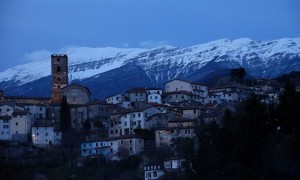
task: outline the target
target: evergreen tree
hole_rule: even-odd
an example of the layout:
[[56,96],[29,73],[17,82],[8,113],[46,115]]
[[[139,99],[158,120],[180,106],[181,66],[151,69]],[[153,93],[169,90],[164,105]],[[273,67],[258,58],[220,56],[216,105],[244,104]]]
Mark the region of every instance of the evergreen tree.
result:
[[88,133],[91,129],[91,123],[89,119],[88,119],[84,121],[83,126],[83,127],[85,134],[89,134]]
[[63,96],[61,105],[60,114],[60,128],[62,132],[65,132],[71,129],[71,115],[69,105],[68,105],[66,96]]
[[286,84],[283,92],[279,99],[280,99],[279,112],[279,125],[281,129],[282,132],[286,134],[291,132],[296,129],[299,129],[300,123],[300,113],[299,109],[300,105],[300,97],[299,93],[296,92],[294,84],[292,82],[288,81]]
[[230,73],[230,77],[232,81],[236,82],[240,82],[240,83],[242,82],[244,77],[246,73],[245,69],[241,67],[242,68],[239,68],[231,69]]

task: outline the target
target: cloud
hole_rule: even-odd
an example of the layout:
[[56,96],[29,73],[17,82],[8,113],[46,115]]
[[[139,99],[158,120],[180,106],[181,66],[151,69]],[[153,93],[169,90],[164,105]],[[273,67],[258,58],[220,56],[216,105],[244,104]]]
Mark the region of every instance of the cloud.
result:
[[38,50],[40,51],[36,51],[29,53],[25,53],[23,58],[22,59],[23,62],[29,62],[39,60],[45,59],[50,57],[52,53],[51,51],[45,50]]
[[151,40],[147,41],[144,41],[140,42],[140,46],[144,48],[151,48],[164,45],[168,44],[168,41],[164,40],[160,41],[156,41]]

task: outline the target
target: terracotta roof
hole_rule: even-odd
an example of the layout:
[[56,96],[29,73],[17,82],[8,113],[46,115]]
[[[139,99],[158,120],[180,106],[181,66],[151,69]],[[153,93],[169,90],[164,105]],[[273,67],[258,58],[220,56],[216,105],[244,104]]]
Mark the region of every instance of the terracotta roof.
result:
[[61,88],[64,90],[65,89],[71,88],[73,86],[77,86],[85,89],[89,94],[90,96],[91,94],[91,93],[89,89],[89,88],[86,87],[82,85],[75,83],[73,83],[69,85],[64,87],[65,88]]
[[26,115],[29,113],[27,111],[23,110],[14,109],[13,113],[11,114],[14,115]]
[[197,96],[199,95],[196,95],[190,92],[186,91],[176,91],[174,92],[165,92],[164,94],[165,96],[169,95],[178,94],[183,94],[188,95]]
[[121,114],[119,115],[123,114],[127,114],[135,112],[141,112],[150,108],[153,108],[151,107],[143,107],[145,108],[134,109],[130,109],[123,111],[116,112],[111,114],[112,115],[116,115]]
[[0,119],[4,120],[8,120],[12,119],[11,116],[0,116]]

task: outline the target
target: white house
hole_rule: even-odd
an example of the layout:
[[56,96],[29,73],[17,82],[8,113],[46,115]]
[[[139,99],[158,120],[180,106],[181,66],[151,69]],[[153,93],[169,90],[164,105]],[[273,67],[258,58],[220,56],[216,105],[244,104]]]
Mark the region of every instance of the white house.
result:
[[0,140],[11,140],[10,133],[10,121],[12,117],[10,116],[0,116]]
[[146,88],[145,92],[147,93],[147,102],[152,103],[162,104],[162,89],[156,88]]
[[144,175],[145,178],[143,179],[147,180],[151,180],[158,179],[165,174],[163,170],[163,167],[160,165],[148,165],[144,167],[144,173],[145,177]]
[[133,134],[135,129],[149,129],[152,127],[148,127],[149,123],[146,122],[147,118],[153,115],[161,112],[158,108],[150,106],[142,108],[124,111],[119,112],[111,114],[109,122],[109,137],[115,137],[124,135]]
[[181,170],[182,171],[184,170],[186,166],[185,165],[186,162],[187,164],[187,160],[185,158],[173,157],[174,158],[165,159],[164,162],[164,169],[167,171]]
[[151,93],[147,94],[147,102],[152,103],[162,104],[162,95],[160,94],[154,93]]
[[146,122],[147,118],[155,114],[160,113],[160,110],[154,107],[145,107],[147,108],[132,110],[122,114],[120,117],[121,129],[121,135],[134,134],[134,129],[138,129],[136,128],[142,129],[146,129],[149,127],[146,127]]
[[221,104],[221,95],[219,94],[209,93],[208,98],[207,98],[205,103],[208,104]]
[[35,145],[41,146],[54,145],[60,145],[61,143],[62,134],[60,131],[56,130],[53,124],[51,123],[37,123],[32,126],[32,135],[31,133],[32,139],[32,143]]
[[85,157],[96,156],[102,155],[103,156],[109,159],[116,160],[120,159],[124,157],[136,154],[138,154],[143,151],[144,145],[144,139],[138,136],[134,135],[126,135],[124,136],[114,137],[95,140],[82,142],[81,145],[81,156]]
[[37,120],[46,119],[46,105],[40,104],[23,104],[25,108],[26,111],[29,112],[30,118],[32,125]]
[[123,95],[121,94],[115,94],[117,95],[113,95],[106,98],[106,102],[109,104],[119,104],[123,102],[124,100],[125,102],[125,99]]
[[20,107],[13,107],[6,105],[2,105],[1,107],[0,120],[0,131],[0,136],[1,140],[10,140],[23,142],[27,142],[28,140],[27,136],[30,132],[31,128],[31,124],[30,120],[29,113],[22,108]]

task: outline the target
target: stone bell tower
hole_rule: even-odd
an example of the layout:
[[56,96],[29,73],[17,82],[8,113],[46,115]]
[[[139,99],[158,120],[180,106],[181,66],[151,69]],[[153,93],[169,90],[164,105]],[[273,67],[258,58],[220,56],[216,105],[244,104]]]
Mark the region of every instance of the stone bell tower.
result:
[[52,55],[51,56],[51,65],[52,85],[52,99],[51,97],[52,103],[61,103],[62,97],[62,88],[66,87],[68,84],[68,58],[66,54],[54,54]]

